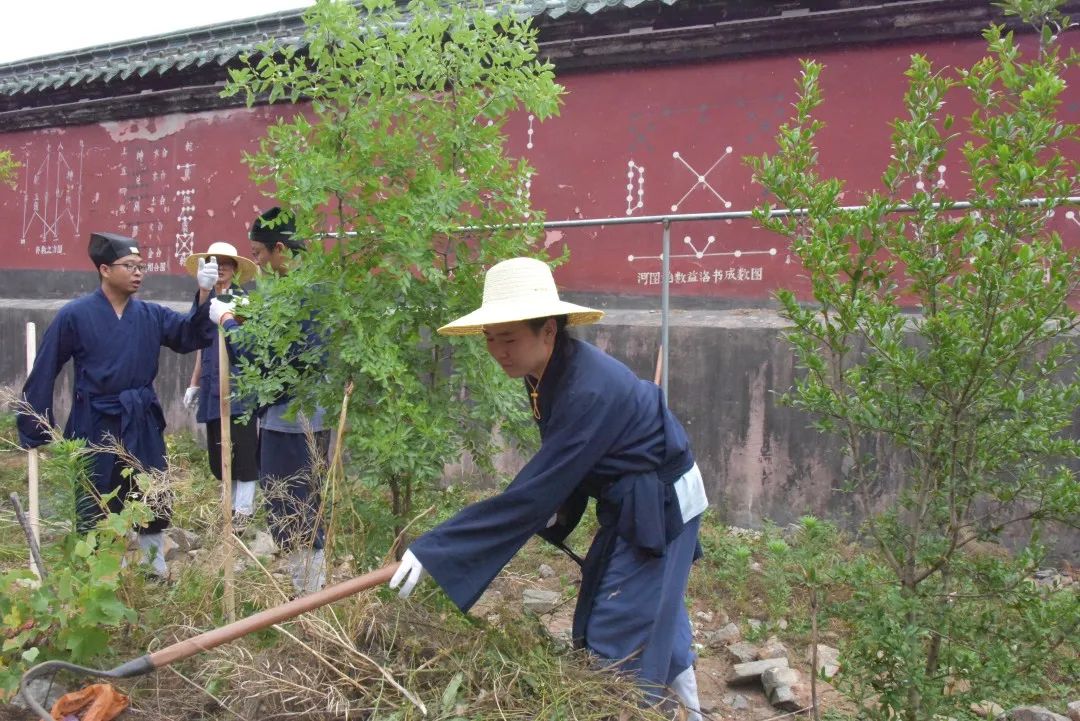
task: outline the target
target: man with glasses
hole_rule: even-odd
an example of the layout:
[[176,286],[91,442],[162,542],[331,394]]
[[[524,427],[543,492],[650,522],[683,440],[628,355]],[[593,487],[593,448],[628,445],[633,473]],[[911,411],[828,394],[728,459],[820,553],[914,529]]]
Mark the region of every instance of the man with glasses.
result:
[[[87,251],[98,272],[101,286],[94,292],[71,301],[61,308],[43,335],[32,372],[25,383],[22,397],[28,407],[17,418],[21,446],[31,449],[49,442],[53,424],[53,394],[56,377],[70,358],[75,363],[72,406],[64,432],[66,438],[84,439],[96,449],[91,457],[90,488],[79,490],[76,511],[78,532],[88,532],[107,511],[118,512],[136,484],[120,457],[104,448],[116,442],[147,471],[165,469],[164,414],[152,384],[157,372],[160,346],[185,354],[211,345],[217,330],[208,315],[209,299],[218,275],[216,259],[200,260],[197,276],[199,299],[191,313],[182,314],[155,303],[144,302],[135,298],[147,269],[135,239],[109,233],[93,233]],[[167,577],[163,531],[169,526],[171,510],[165,502],[155,506],[155,520],[139,530],[139,544],[154,576]],[[104,504],[103,499],[115,491],[113,498]]]

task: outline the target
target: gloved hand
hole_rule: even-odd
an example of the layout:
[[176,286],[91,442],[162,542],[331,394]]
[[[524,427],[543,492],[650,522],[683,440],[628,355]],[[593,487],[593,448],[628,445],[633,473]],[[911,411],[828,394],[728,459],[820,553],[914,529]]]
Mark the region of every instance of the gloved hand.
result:
[[209,307],[209,318],[214,323],[220,325],[222,316],[226,314],[234,314],[235,305],[235,301],[231,302],[224,302],[215,297],[211,299]]
[[399,598],[406,598],[410,595],[416,585],[425,573],[422,565],[410,550],[406,550],[397,569],[388,584],[391,589],[395,589],[400,585]]
[[199,257],[196,277],[199,287],[203,290],[209,291],[214,288],[218,280],[218,264],[215,256],[211,256],[208,261]]
[[191,386],[186,389],[183,399],[183,404],[189,409],[193,410],[197,408],[199,399],[199,386]]

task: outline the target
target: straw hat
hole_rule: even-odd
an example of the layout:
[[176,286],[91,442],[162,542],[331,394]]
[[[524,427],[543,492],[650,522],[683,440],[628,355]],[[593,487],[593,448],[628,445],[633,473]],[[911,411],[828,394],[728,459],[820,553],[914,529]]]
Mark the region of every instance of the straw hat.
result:
[[480,308],[438,329],[441,335],[472,335],[482,333],[484,326],[551,316],[568,315],[568,326],[593,324],[602,318],[604,312],[560,300],[550,268],[546,263],[536,259],[523,257],[501,261],[486,272],[482,304]]
[[198,259],[211,257],[231,259],[236,262],[237,266],[234,282],[238,284],[243,284],[251,280],[258,273],[258,268],[252,260],[239,255],[236,248],[232,244],[222,241],[216,241],[211,244],[206,252],[192,254],[186,259],[184,264],[189,274],[195,275],[198,267]]

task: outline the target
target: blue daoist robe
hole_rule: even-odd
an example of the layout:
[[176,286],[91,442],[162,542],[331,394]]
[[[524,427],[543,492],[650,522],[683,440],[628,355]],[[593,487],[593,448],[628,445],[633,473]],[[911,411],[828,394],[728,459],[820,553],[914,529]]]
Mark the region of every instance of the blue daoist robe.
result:
[[458,515],[417,539],[409,548],[462,612],[470,608],[507,562],[535,534],[560,545],[579,522],[589,497],[596,498],[599,529],[582,566],[582,581],[573,624],[574,642],[636,675],[644,688],[650,691],[667,684],[694,662],[684,598],[690,566],[701,553],[697,541],[698,518],[708,502],[683,428],[666,407],[660,388],[635,376],[626,366],[593,346],[561,334],[538,386],[540,449],[502,493],[463,509]]
[[[146,469],[165,469],[164,414],[152,384],[157,374],[160,347],[164,346],[182,354],[210,346],[216,334],[216,325],[209,320],[207,302],[197,306],[186,315],[157,304],[130,298],[119,318],[101,289],[63,305],[43,335],[32,371],[23,388],[23,400],[54,426],[53,395],[56,378],[70,358],[74,363],[73,405],[64,430],[65,438],[84,439],[93,444],[107,444],[107,435],[115,439]],[[130,479],[123,478],[122,467],[113,453],[94,453],[90,478],[98,495],[122,488],[113,510],[117,509],[130,489]],[[20,413],[17,422],[21,446],[29,449],[49,442],[49,434],[34,417]],[[100,514],[95,501],[79,503],[79,527],[86,531]],[[168,511],[164,508],[146,532],[156,532],[168,526]]]
[[[219,334],[215,332],[211,345],[201,351],[200,380],[196,418],[197,423],[207,423],[220,418]],[[230,417],[243,416],[248,411],[249,400],[238,398],[234,392],[230,398]],[[246,296],[247,294],[241,287],[233,285],[227,292],[234,296]],[[239,373],[239,368],[234,364],[230,365],[230,375],[235,378]]]
[[[259,461],[260,481],[266,501],[269,530],[280,550],[291,551],[298,547],[310,547],[318,551],[324,547],[325,533],[321,521],[320,480],[313,470],[318,460],[311,455],[314,449],[325,458],[329,448],[329,431],[326,426],[324,409],[318,406],[311,417],[290,417],[289,410],[295,398],[285,392],[271,405],[260,407],[257,412],[260,426]],[[316,320],[309,318],[301,323],[303,340],[293,344],[286,353],[291,361],[299,364],[299,356],[307,350],[323,348],[324,342],[317,331]],[[255,357],[250,348],[233,339],[242,324],[230,317],[222,325],[225,331],[231,361],[237,364],[241,358],[253,363]],[[313,433],[312,443],[306,437],[309,430]]]

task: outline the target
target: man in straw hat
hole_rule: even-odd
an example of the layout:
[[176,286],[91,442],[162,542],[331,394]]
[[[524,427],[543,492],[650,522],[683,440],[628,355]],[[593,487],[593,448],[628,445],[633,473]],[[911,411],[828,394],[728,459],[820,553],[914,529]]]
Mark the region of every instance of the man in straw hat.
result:
[[[284,393],[270,405],[260,409],[259,478],[268,514],[269,528],[279,549],[287,555],[294,588],[298,594],[315,592],[325,584],[326,574],[324,549],[325,537],[320,511],[321,480],[314,471],[320,455],[325,458],[331,440],[324,409],[317,407],[311,416],[291,412],[294,398]],[[250,230],[252,256],[264,270],[283,276],[287,274],[296,254],[303,252],[306,246],[296,235],[294,219],[281,220],[281,208],[275,207],[256,217]],[[240,326],[232,311],[232,304],[215,300],[211,304],[210,318],[225,328],[227,337]],[[322,346],[314,320],[310,318],[302,324],[303,341],[290,349],[289,356],[296,359],[306,350]],[[251,359],[251,355],[243,346],[229,339],[230,352]]]
[[[243,530],[254,513],[254,504],[258,473],[258,436],[257,421],[252,414],[245,423],[241,419],[248,409],[248,405],[234,394],[230,399],[233,517],[237,530]],[[196,421],[205,424],[209,467],[216,479],[222,480],[221,433],[218,335],[214,334],[214,343],[197,355],[189,386],[184,394],[183,403],[189,408],[196,409]],[[197,275],[200,261],[212,260],[218,266],[218,277],[215,289],[217,297],[246,295],[241,285],[251,281],[259,269],[250,259],[240,256],[232,244],[222,241],[212,242],[206,252],[193,254],[186,259],[185,267],[191,275]]]
[[[23,388],[23,398],[35,415],[22,413],[17,420],[21,446],[29,449],[49,442],[53,416],[53,393],[56,378],[69,359],[74,360],[74,388],[72,406],[63,436],[85,440],[94,445],[107,445],[112,437],[145,469],[165,469],[164,415],[153,386],[157,371],[161,345],[183,354],[209,346],[217,332],[209,317],[207,300],[218,276],[217,263],[200,261],[196,271],[199,293],[192,311],[185,315],[135,298],[147,270],[137,242],[132,238],[109,233],[93,233],[87,251],[99,274],[100,288],[63,306],[43,335],[32,371]],[[80,490],[77,506],[77,530],[88,532],[105,513],[99,499],[119,489],[107,508],[116,513],[134,489],[132,479],[115,453],[95,452],[89,474],[93,493]],[[139,529],[139,543],[156,576],[167,577],[163,532],[170,522],[169,508],[155,508],[157,516],[147,527]],[[46,419],[47,427],[36,416]]]
[[690,625],[684,601],[691,563],[701,554],[697,539],[700,516],[707,506],[701,475],[692,456],[685,431],[666,407],[661,390],[594,346],[569,337],[564,327],[597,322],[603,312],[560,301],[549,266],[537,259],[517,258],[495,264],[486,274],[482,307],[438,330],[443,335],[484,335],[489,353],[510,377],[522,378],[542,440],[540,449],[502,493],[470,506],[412,543],[389,585],[407,597],[426,570],[461,610],[469,610],[500,570],[534,533],[560,546],[579,521],[590,496],[596,497],[599,529],[582,566],[582,581],[573,623],[573,642],[635,675],[648,695],[657,700],[667,687],[699,719]]

